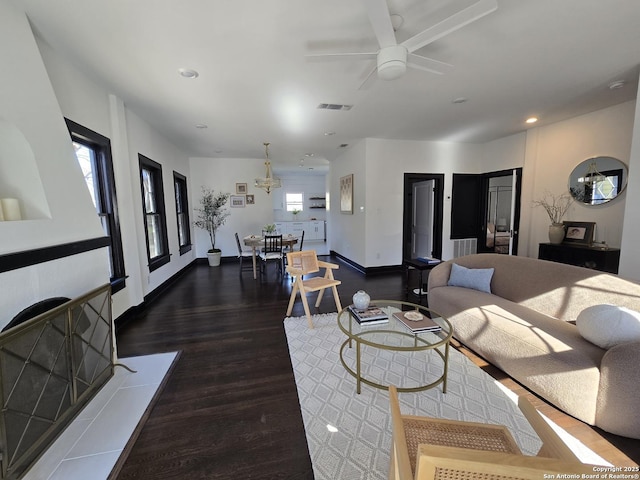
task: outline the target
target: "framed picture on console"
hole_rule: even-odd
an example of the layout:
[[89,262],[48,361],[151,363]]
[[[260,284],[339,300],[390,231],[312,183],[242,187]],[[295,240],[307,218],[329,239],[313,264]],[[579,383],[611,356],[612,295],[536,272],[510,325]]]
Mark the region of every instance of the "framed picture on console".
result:
[[565,236],[563,243],[589,246],[592,245],[595,226],[595,222],[586,222],[564,221],[563,223],[565,227]]

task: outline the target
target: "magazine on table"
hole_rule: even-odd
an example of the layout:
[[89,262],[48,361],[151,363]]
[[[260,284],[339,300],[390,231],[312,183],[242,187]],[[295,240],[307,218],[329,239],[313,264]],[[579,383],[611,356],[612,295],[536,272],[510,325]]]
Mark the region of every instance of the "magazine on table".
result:
[[363,324],[372,325],[370,324],[388,323],[388,315],[380,308],[373,304],[370,304],[366,310],[361,310],[357,309],[352,305],[348,307],[349,310],[358,323]]
[[410,311],[397,312],[392,315],[413,333],[430,332],[436,333],[442,330],[442,327],[430,318],[415,310]]

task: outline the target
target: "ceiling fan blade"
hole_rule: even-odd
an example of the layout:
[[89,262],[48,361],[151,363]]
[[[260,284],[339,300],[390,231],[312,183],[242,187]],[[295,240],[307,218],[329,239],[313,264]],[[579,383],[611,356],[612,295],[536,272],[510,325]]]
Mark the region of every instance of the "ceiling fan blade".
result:
[[443,70],[452,69],[453,65],[418,55],[413,53],[408,55],[407,61],[407,65],[413,68],[437,74],[443,74]]
[[496,0],[479,0],[479,1],[418,34],[402,43],[404,45],[410,53],[424,46],[437,40],[442,37],[467,25],[493,12],[498,8]]
[[392,24],[391,19],[386,0],[365,0],[365,4],[370,21],[379,44],[381,48],[396,45],[397,42]]
[[358,90],[365,90],[367,89],[373,84],[377,77],[375,74],[377,71],[377,66],[370,71],[370,72],[362,83],[358,88]]
[[305,55],[305,58],[312,61],[322,61],[345,60],[360,60],[377,59],[377,52],[368,53],[364,52],[365,53],[338,53],[316,54],[309,54]]

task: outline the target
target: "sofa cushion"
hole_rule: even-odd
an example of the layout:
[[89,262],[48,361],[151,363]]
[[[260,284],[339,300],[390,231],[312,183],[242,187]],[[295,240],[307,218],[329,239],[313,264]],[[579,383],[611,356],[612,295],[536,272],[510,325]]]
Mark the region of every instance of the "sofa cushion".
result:
[[488,293],[491,293],[491,280],[494,272],[494,268],[476,269],[467,268],[452,262],[450,276],[448,282],[448,286],[455,286],[473,289]]
[[576,325],[582,337],[601,348],[608,349],[618,344],[640,340],[640,313],[627,308],[614,305],[604,304],[600,305],[595,305],[584,309],[578,316],[576,320]]

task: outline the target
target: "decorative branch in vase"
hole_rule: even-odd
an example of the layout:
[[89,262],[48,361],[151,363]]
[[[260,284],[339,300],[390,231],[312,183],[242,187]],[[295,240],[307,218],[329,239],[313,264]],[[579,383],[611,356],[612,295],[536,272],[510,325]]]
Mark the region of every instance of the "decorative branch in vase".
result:
[[573,197],[569,193],[564,193],[560,195],[556,195],[546,191],[541,199],[532,201],[533,207],[543,207],[551,220],[551,224],[549,227],[549,239],[551,243],[556,244],[562,243],[565,235],[565,231],[562,219],[574,201]]

